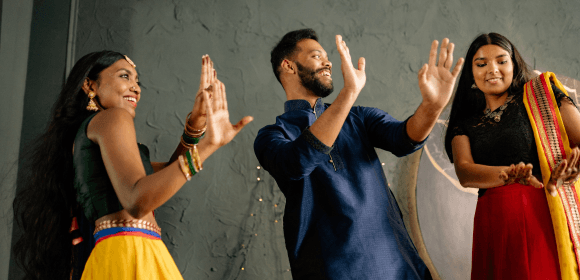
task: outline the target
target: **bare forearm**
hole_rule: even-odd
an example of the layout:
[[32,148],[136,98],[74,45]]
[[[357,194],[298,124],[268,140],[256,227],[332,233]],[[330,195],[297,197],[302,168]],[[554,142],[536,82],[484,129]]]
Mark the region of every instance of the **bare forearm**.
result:
[[332,146],[338,135],[356,99],[357,94],[344,89],[339,94],[335,100],[313,124],[310,128],[310,132],[319,140],[327,146]]
[[509,168],[506,166],[491,166],[476,164],[469,163],[459,164],[455,163],[455,170],[458,178],[462,186],[466,188],[481,188],[483,189],[492,188],[504,185],[505,182],[500,178],[501,171],[504,171]]
[[124,199],[123,207],[135,218],[140,218],[154,210],[162,205],[174,195],[187,181],[180,167],[178,162],[174,162],[157,172],[139,179],[132,187],[122,188],[128,192],[130,192],[123,196],[130,199]]
[[407,131],[408,135],[413,141],[418,142],[425,140],[432,130],[437,120],[443,109],[438,106],[432,105],[426,105],[425,103],[421,103],[417,109],[414,115],[408,120],[407,125]]
[[[132,193],[128,196],[134,198],[130,204],[126,208],[130,214],[137,218],[147,214],[164,204],[168,200],[186,183],[186,179],[177,160],[178,156],[182,154],[187,150],[179,144],[174,155],[176,159],[171,162],[154,174],[144,177],[137,182],[132,189]],[[217,149],[206,142],[202,140],[198,145],[198,150],[202,164]]]

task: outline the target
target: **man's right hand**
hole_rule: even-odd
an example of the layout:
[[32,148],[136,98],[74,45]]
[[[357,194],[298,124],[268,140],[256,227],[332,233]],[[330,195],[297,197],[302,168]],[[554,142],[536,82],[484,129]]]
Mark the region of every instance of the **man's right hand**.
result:
[[342,35],[336,35],[336,43],[338,51],[340,55],[341,61],[341,69],[343,74],[344,82],[344,90],[355,94],[355,98],[356,98],[364,86],[366,82],[365,63],[364,57],[359,58],[358,63],[358,69],[354,68],[349,50],[345,43],[342,39]]

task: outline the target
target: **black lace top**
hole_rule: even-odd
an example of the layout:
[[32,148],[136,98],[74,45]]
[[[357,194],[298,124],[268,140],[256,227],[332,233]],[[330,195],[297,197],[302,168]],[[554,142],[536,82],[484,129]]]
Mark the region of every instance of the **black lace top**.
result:
[[[471,118],[459,121],[457,126],[450,128],[453,136],[460,135],[465,135],[469,137],[472,156],[475,163],[490,166],[507,166],[521,162],[530,163],[534,166],[532,172],[541,182],[541,173],[537,151],[532,128],[523,101],[523,91],[514,95],[514,97],[503,111],[499,122],[485,116],[482,111]],[[555,86],[556,85],[552,85],[559,108],[561,105],[561,101],[564,100],[574,105],[574,102]],[[479,197],[485,193],[486,189],[479,189]],[[500,111],[499,107],[494,111]]]

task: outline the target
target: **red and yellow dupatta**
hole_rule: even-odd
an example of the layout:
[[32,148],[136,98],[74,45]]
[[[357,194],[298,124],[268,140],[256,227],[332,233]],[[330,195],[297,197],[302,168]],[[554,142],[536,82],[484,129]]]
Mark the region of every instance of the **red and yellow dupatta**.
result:
[[[533,130],[539,158],[544,186],[548,183],[552,171],[560,160],[567,158],[570,153],[570,145],[550,82],[551,81],[568,96],[568,94],[564,87],[556,78],[555,73],[545,72],[524,85],[524,102]],[[580,266],[580,220],[579,207],[580,201],[578,197],[580,190],[580,183],[576,182],[575,186],[570,188],[566,187],[559,188],[557,197],[553,197],[545,190],[555,234],[561,274],[563,280],[579,279],[578,267]]]

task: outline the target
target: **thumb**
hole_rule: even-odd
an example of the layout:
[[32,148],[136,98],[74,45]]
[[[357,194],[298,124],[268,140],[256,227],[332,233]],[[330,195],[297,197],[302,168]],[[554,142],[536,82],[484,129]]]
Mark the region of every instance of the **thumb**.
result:
[[555,184],[550,180],[546,186],[547,191],[549,192],[552,197],[556,197],[558,194],[557,189]]
[[536,188],[542,188],[545,186],[534,176],[532,175],[528,177],[528,178],[530,185],[531,185]]
[[242,128],[246,126],[248,124],[253,121],[253,117],[251,116],[247,116],[243,118],[235,125],[233,125],[234,129],[236,133],[236,134],[240,132]]
[[359,70],[364,72],[365,70],[366,65],[365,63],[365,59],[366,58],[362,57],[360,58],[359,59],[358,64],[358,68]]
[[429,64],[424,64],[422,68],[419,71],[418,75],[419,83],[422,84],[426,84],[427,82],[426,74],[429,66],[427,65]]

